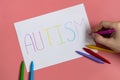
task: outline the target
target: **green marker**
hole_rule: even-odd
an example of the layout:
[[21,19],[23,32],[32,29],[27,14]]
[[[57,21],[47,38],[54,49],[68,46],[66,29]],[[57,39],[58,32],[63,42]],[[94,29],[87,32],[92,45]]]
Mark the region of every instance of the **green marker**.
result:
[[23,60],[21,64],[20,75],[20,80],[24,80],[24,62]]

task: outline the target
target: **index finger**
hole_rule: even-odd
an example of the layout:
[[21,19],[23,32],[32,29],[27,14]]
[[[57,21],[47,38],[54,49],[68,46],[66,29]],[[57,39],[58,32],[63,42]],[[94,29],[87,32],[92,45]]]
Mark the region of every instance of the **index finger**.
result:
[[104,27],[105,28],[111,28],[116,29],[116,27],[118,23],[116,22],[104,21],[102,21],[99,25]]
[[96,27],[95,28],[94,30],[93,28],[93,32],[96,32],[102,29],[103,28],[112,28],[116,30],[117,23],[115,22],[105,21],[104,21],[100,22],[100,24]]

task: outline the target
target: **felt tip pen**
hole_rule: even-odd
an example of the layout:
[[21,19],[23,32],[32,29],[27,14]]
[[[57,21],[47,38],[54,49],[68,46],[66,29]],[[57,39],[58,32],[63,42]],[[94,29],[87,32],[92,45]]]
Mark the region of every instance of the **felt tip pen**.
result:
[[81,55],[91,60],[99,63],[104,64],[104,61],[101,60],[93,56],[86,53],[85,53],[78,51],[74,51],[77,53],[80,55]]
[[29,80],[34,80],[34,62],[32,60],[30,67],[30,69]]
[[24,61],[21,62],[20,73],[20,80],[24,80]]
[[96,32],[94,33],[97,33],[101,35],[111,34],[116,31],[113,29],[107,29],[109,30],[104,30]]
[[111,64],[109,61],[98,54],[91,50],[87,48],[83,48],[83,50],[96,57],[100,59],[109,64]]
[[95,45],[87,45],[85,46],[91,49],[98,50],[99,50],[112,53],[116,53],[114,51],[107,49],[99,47]]

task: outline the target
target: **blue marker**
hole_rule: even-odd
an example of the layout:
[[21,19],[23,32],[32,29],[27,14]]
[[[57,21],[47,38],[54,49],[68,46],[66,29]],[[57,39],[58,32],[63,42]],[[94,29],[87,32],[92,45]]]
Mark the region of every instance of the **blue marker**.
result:
[[34,80],[34,64],[32,60],[30,67],[30,71],[29,80]]
[[87,57],[87,58],[92,60],[96,62],[104,64],[105,63],[101,60],[91,55],[89,55],[85,53],[78,51],[74,51],[77,53],[85,57]]

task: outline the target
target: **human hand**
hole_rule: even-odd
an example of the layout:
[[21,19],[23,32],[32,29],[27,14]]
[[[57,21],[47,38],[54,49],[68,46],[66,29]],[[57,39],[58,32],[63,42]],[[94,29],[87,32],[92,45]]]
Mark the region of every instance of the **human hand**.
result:
[[[106,21],[102,21],[98,26],[93,29],[93,34],[93,36],[96,42],[101,44],[112,49],[113,50],[118,53],[120,53],[120,22],[114,22]],[[95,32],[96,32],[102,29],[103,28],[107,28],[107,29],[111,28],[115,30],[114,34],[113,32],[110,38],[107,38],[100,35],[96,33],[94,33]]]

